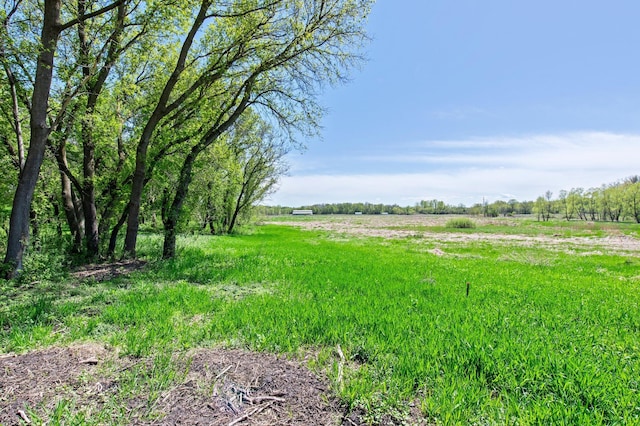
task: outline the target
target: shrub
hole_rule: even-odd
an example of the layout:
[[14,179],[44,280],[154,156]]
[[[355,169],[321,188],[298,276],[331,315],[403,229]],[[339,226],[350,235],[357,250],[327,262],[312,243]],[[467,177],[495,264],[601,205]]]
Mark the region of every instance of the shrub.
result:
[[448,220],[445,226],[448,228],[466,229],[475,228],[475,222],[468,218],[458,218],[454,219]]

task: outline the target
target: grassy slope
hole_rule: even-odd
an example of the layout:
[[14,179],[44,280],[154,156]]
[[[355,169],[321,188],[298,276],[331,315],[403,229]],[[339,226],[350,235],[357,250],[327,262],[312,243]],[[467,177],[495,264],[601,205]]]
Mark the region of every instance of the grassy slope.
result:
[[[294,352],[309,347],[320,348],[319,362],[330,370],[338,392],[347,404],[367,408],[372,420],[379,414],[404,410],[408,401],[417,403],[429,419],[447,424],[455,422],[542,424],[627,424],[640,423],[640,300],[637,257],[565,254],[534,248],[503,247],[484,243],[445,245],[446,257],[428,253],[433,243],[417,238],[394,240],[336,238],[328,234],[267,225],[250,235],[230,237],[199,237],[180,241],[183,248],[177,260],[154,265],[146,272],[100,284],[54,283],[30,299],[28,291],[0,311],[0,349],[21,351],[41,345],[87,339],[107,341],[129,354],[155,356],[170,351],[222,343],[280,352]],[[350,363],[339,382],[339,359],[332,350],[340,345]],[[466,297],[466,282],[470,282],[470,296]]]

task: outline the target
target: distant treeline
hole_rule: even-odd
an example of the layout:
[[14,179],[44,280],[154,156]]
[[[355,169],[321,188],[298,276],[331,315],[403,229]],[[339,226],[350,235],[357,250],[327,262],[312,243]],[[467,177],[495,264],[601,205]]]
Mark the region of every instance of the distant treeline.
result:
[[501,200],[492,202],[484,201],[468,207],[461,204],[451,205],[437,199],[420,201],[413,206],[402,207],[396,204],[366,203],[337,203],[317,204],[297,207],[271,206],[258,206],[258,212],[264,215],[282,215],[291,214],[294,209],[312,210],[314,214],[354,214],[358,212],[364,214],[397,214],[401,215],[422,214],[465,214],[489,217],[535,214],[539,220],[545,221],[555,217],[561,217],[567,220],[606,221],[632,220],[640,224],[640,176],[633,176],[611,184],[604,184],[600,187],[587,189],[579,188],[560,191],[557,198],[553,198],[553,193],[549,190],[535,201]]
[[314,214],[354,214],[358,212],[364,214],[396,214],[400,215],[423,214],[468,214],[492,216],[522,214],[529,214],[533,213],[534,201],[521,202],[516,200],[502,201],[496,201],[492,203],[477,203],[470,207],[462,205],[450,205],[440,200],[434,199],[421,201],[413,206],[402,207],[397,204],[351,203],[339,203],[317,204],[297,207],[271,206],[259,206],[259,212],[265,215],[282,215],[291,214],[294,209],[301,209],[312,210]]
[[617,222],[623,220],[632,220],[640,224],[640,176],[636,175],[611,184],[604,184],[599,187],[586,190],[582,188],[573,188],[569,191],[561,190],[555,200],[552,192],[548,191],[542,196],[538,197],[534,205],[534,212],[540,220],[546,221],[553,217],[561,216],[567,220],[578,219],[588,221],[608,221]]

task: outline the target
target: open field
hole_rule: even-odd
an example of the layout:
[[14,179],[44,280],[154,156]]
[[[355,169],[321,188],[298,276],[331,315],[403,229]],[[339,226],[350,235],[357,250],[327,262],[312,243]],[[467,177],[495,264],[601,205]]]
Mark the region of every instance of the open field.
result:
[[640,250],[640,225],[633,223],[620,223],[565,221],[540,222],[530,218],[499,218],[469,217],[477,226],[472,229],[455,230],[446,227],[447,222],[451,220],[451,215],[412,215],[398,216],[384,215],[370,216],[336,215],[317,217],[281,217],[270,222],[275,224],[283,222],[309,230],[323,230],[350,235],[389,238],[418,237],[433,241],[470,243],[484,241],[500,245],[512,245],[551,248],[570,252],[574,249],[593,247],[623,253],[637,254]]
[[[91,273],[53,281],[3,283],[0,305],[0,355],[0,423],[18,422],[18,407],[34,422],[49,420],[49,424],[171,424],[221,412],[220,417],[205,419],[210,424],[227,424],[257,408],[265,408],[245,419],[250,424],[588,424],[640,424],[640,228],[634,224],[539,222],[520,218],[478,219],[474,229],[450,229],[445,226],[450,217],[404,216],[339,216],[331,217],[278,218],[241,235],[223,237],[193,236],[181,238],[178,259],[157,263],[159,237],[146,235],[142,252],[151,262],[125,276],[113,271],[101,276]],[[67,360],[45,390],[19,393],[44,359]],[[272,398],[252,405],[236,391],[240,385],[252,388],[247,398]],[[235,404],[234,411],[220,411],[223,403]],[[45,376],[55,376],[56,369],[48,369]],[[287,360],[268,353],[286,354]]]

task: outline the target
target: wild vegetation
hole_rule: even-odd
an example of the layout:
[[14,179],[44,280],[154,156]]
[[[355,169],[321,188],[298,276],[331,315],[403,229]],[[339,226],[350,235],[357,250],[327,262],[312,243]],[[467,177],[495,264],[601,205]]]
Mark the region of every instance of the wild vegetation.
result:
[[578,219],[588,221],[609,221],[616,222],[627,219],[640,223],[640,176],[635,175],[627,178],[619,182],[602,186],[598,188],[592,188],[586,191],[582,188],[574,188],[569,191],[565,190],[560,191],[556,200],[552,199],[552,193],[548,191],[544,196],[539,197],[536,201],[534,209],[539,219],[548,220],[554,214],[558,214],[567,220]]
[[[269,193],[286,168],[283,156],[317,131],[322,111],[317,95],[325,85],[340,83],[359,62],[371,0],[235,0],[231,1],[55,0],[6,0],[0,13],[0,143],[5,151],[0,157],[0,215],[4,262],[0,291],[0,385],[22,357],[62,356],[66,347],[87,344],[108,361],[80,360],[98,369],[71,376],[48,370],[49,386],[23,399],[14,385],[0,386],[0,419],[47,424],[130,424],[168,421],[167,402],[175,390],[189,388],[205,412],[223,371],[212,374],[196,349],[221,349],[251,363],[274,358],[257,352],[284,354],[301,362],[330,384],[326,399],[337,398],[345,422],[377,423],[640,424],[639,269],[640,184],[637,177],[595,189],[549,192],[535,201],[489,201],[469,207],[448,205],[438,200],[422,201],[414,206],[350,203],[308,206],[317,213],[349,213],[351,217],[272,218],[273,223],[234,231],[254,214],[253,207]],[[409,217],[411,213],[475,215],[459,218]],[[287,213],[287,208],[262,208],[265,213]],[[199,367],[198,388],[188,374]],[[22,370],[26,379],[35,376],[29,365]],[[269,395],[273,404],[282,402],[281,396]],[[512,217],[533,214],[537,220]],[[324,386],[314,377],[315,391]],[[123,259],[103,266],[96,262]]]
[[[633,224],[605,224],[559,221],[539,222],[534,219],[475,219],[476,229],[446,228],[446,218],[399,216],[350,216],[280,219],[286,222],[260,226],[236,235],[178,237],[179,257],[149,264],[144,270],[105,281],[79,280],[52,270],[37,282],[3,282],[0,342],[1,352],[22,352],[40,347],[82,341],[104,342],[123,356],[157,360],[157,374],[142,375],[140,386],[128,388],[130,393],[142,392],[150,408],[163,391],[179,385],[184,378],[166,365],[167,353],[188,355],[189,348],[223,346],[306,356],[309,367],[329,376],[331,388],[350,412],[360,413],[361,422],[516,424],[634,424],[640,422],[638,399],[640,362],[638,340],[640,325],[639,229]],[[155,260],[159,255],[159,235],[143,235],[139,255]],[[68,415],[92,408],[75,407]],[[43,418],[52,414],[33,407]]]
[[164,257],[174,257],[176,235],[190,218],[185,206],[193,205],[193,197],[206,200],[208,206],[197,214],[215,232],[229,232],[244,215],[247,208],[268,193],[284,168],[282,156],[317,131],[323,108],[315,101],[322,86],[340,83],[361,59],[360,50],[367,37],[363,30],[372,0],[168,1],[119,0],[37,1],[5,1],[0,12],[0,142],[6,151],[0,163],[4,177],[0,197],[4,215],[8,216],[4,268],[7,277],[15,277],[22,268],[25,251],[46,220],[57,224],[60,237],[69,233],[72,251],[91,261],[116,254],[119,239],[124,232],[121,253],[128,257],[135,257],[139,227],[147,221],[162,221]]
[[445,226],[448,228],[467,229],[475,228],[475,222],[469,218],[455,218],[457,219],[452,219],[447,221]]

